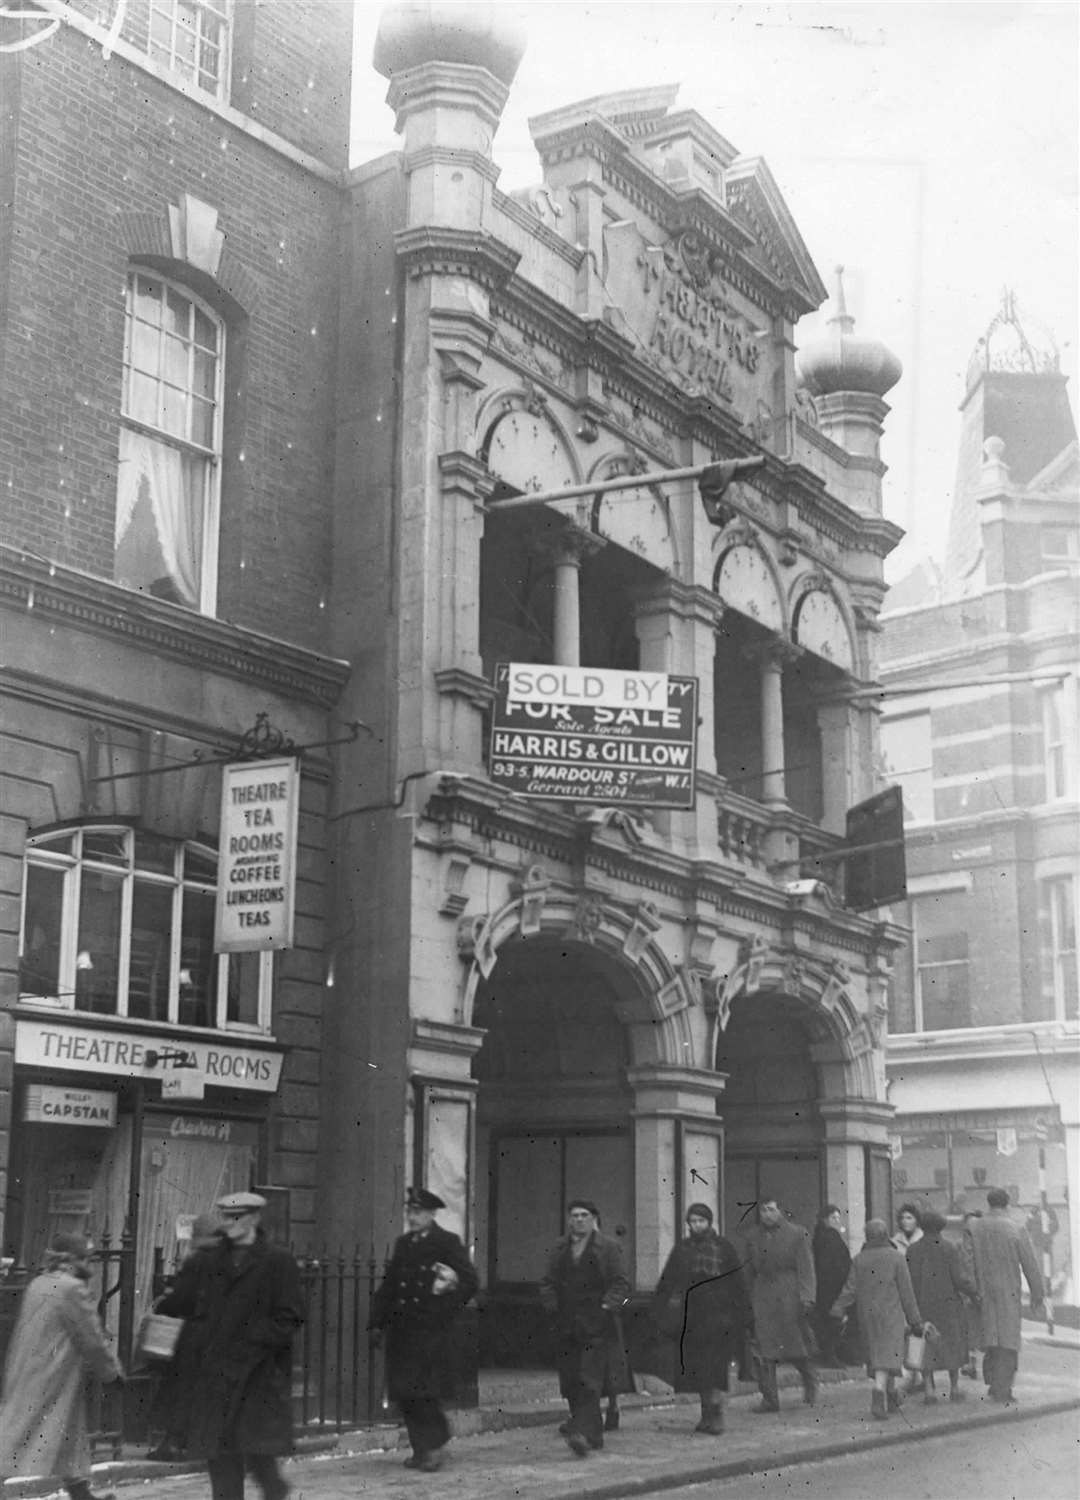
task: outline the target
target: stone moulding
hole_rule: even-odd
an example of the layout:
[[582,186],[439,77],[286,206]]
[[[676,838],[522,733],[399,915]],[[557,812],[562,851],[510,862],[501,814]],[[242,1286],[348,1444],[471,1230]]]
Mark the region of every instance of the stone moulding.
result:
[[492,291],[498,290],[508,282],[520,261],[520,255],[487,232],[444,227],[420,226],[395,234],[396,253],[409,276],[415,278],[427,275],[465,275]]
[[335,705],[349,674],[349,663],[130,592],[108,581],[24,556],[16,549],[0,546],[0,605],[12,606],[77,629],[109,638],[196,669],[265,686],[296,700],[325,708]]

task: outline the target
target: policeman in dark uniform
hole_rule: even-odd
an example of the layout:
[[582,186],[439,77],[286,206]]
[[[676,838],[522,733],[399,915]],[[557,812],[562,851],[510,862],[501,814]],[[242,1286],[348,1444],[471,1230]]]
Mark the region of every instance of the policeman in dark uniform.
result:
[[374,1297],[370,1326],[377,1341],[385,1334],[388,1395],[401,1410],[413,1451],[405,1466],[433,1473],[441,1467],[450,1433],[441,1402],[453,1395],[453,1327],[456,1316],[477,1290],[478,1278],[460,1238],[435,1223],[435,1213],[446,1206],[442,1199],[423,1188],[409,1188],[406,1200],[407,1233],[398,1239],[384,1278]]

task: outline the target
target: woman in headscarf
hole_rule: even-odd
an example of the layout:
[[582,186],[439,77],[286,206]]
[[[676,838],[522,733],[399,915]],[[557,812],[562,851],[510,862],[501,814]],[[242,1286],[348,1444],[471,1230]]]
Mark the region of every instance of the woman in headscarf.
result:
[[702,1415],[695,1431],[716,1435],[724,1431],[723,1397],[728,1388],[728,1363],[738,1359],[750,1315],[749,1297],[739,1256],[733,1245],[714,1230],[712,1209],[702,1203],[692,1204],[687,1211],[688,1235],[674,1246],[655,1289],[652,1302],[654,1321],[665,1336],[678,1339],[675,1388],[699,1393]]
[[934,1370],[948,1370],[950,1384],[949,1401],[958,1402],[965,1398],[959,1387],[960,1368],[967,1363],[968,1353],[963,1298],[977,1299],[976,1287],[964,1268],[959,1248],[942,1237],[947,1222],[942,1215],[929,1211],[922,1215],[922,1236],[909,1250],[907,1260],[915,1297],[923,1316],[936,1329],[936,1338],[928,1343],[928,1362],[925,1375],[925,1403],[934,1404],[938,1398],[934,1391]]
[[923,1231],[921,1225],[922,1212],[915,1204],[908,1202],[901,1205],[897,1212],[897,1231],[892,1237],[891,1243],[898,1249],[906,1253],[910,1247],[922,1238]]
[[867,1371],[872,1380],[871,1413],[874,1418],[883,1419],[901,1404],[895,1382],[903,1367],[905,1335],[909,1326],[917,1335],[923,1331],[923,1320],[915,1298],[905,1255],[890,1242],[886,1222],[873,1218],[865,1225],[865,1243],[853,1262],[844,1288],[831,1309],[833,1316],[842,1316],[853,1303],[856,1307],[861,1331],[867,1348]]
[[815,1327],[820,1349],[820,1361],[824,1366],[838,1367],[842,1363],[838,1351],[839,1322],[831,1316],[830,1310],[843,1288],[851,1265],[851,1256],[844,1239],[843,1219],[840,1209],[835,1204],[827,1204],[820,1214],[813,1234],[812,1247],[816,1279]]
[[91,1243],[79,1234],[57,1234],[50,1243],[41,1271],[25,1289],[7,1357],[0,1415],[0,1479],[13,1476],[58,1477],[72,1500],[113,1500],[113,1496],[93,1496],[90,1486],[91,1461],[85,1387],[88,1373],[107,1383],[123,1379],[121,1368],[107,1344],[89,1285]]

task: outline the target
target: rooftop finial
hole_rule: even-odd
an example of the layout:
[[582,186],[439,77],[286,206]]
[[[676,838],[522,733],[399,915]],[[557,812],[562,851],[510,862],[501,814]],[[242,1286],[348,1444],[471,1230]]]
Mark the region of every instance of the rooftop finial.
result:
[[828,321],[829,326],[836,326],[840,334],[849,334],[853,332],[855,324],[854,318],[847,312],[843,281],[844,267],[841,263],[835,267],[836,289],[834,300],[837,312]]

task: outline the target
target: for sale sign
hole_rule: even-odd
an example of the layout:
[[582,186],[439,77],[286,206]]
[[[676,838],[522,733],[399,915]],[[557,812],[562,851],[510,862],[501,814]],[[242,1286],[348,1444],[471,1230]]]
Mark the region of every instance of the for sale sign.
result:
[[525,796],[688,809],[694,805],[698,679],[661,673],[500,662],[495,671],[496,700],[492,721],[489,770],[492,780]]

